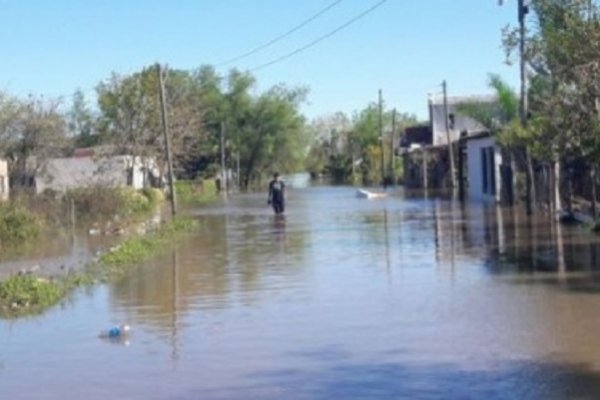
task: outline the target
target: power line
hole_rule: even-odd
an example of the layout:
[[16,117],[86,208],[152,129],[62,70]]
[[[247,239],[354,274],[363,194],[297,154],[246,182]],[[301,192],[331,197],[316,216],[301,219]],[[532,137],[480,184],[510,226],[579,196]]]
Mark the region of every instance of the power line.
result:
[[339,26],[325,35],[321,36],[305,45],[295,50],[269,62],[260,65],[250,70],[253,72],[283,61],[307,49],[332,36],[338,32],[349,26],[381,6],[389,0],[382,0],[377,3],[368,9],[359,14],[345,23]]
[[232,63],[240,60],[256,53],[270,46],[297,31],[322,15],[335,6],[344,0],[336,0],[331,3],[326,7],[286,32],[263,44],[258,46],[251,50],[238,56],[232,58],[228,60],[216,64],[216,66],[220,66]]

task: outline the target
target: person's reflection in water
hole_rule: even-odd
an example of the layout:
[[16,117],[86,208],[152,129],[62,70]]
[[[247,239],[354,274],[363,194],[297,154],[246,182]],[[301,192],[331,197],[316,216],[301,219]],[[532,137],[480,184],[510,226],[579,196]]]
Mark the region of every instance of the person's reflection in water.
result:
[[275,237],[275,241],[281,244],[285,245],[286,239],[286,220],[285,215],[281,214],[273,216],[273,227],[272,231]]

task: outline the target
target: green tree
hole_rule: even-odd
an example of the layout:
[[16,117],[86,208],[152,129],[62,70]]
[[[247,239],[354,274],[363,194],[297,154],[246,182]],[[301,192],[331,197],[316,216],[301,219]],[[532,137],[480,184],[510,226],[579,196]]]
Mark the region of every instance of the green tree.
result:
[[73,136],[75,148],[91,147],[100,144],[101,138],[96,131],[96,119],[89,107],[85,98],[84,93],[80,90],[76,90],[72,98],[71,107],[66,116],[69,135]]
[[50,157],[62,156],[68,143],[66,122],[59,110],[61,103],[57,100],[48,100],[31,96],[25,100],[3,95],[0,98],[0,148],[9,161],[11,184],[21,186],[30,186],[37,170],[43,167],[45,160]]
[[[532,8],[534,16],[527,40],[527,60],[531,70],[531,82],[532,114],[537,126],[537,139],[533,146],[536,156],[551,158],[554,165],[554,180],[560,182],[561,164],[568,160],[579,159],[585,160],[590,166],[590,180],[595,191],[598,153],[598,99],[600,92],[598,58],[600,54],[600,14],[597,2],[589,0],[532,0]],[[504,44],[509,58],[517,47],[517,35],[515,29],[507,28],[504,32]],[[560,185],[555,182],[555,206],[560,209],[561,197],[559,191]],[[594,192],[592,204],[595,211],[595,194]],[[571,194],[569,189],[566,197],[569,201]],[[570,210],[570,200],[566,206]]]

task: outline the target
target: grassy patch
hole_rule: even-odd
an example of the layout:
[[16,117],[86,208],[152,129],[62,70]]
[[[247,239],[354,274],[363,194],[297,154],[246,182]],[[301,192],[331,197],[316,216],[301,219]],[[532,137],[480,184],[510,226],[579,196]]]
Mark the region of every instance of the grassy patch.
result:
[[175,182],[175,187],[177,198],[181,202],[186,204],[199,205],[206,204],[214,201],[218,198],[218,194],[214,180],[194,180],[192,181],[179,181]]
[[0,249],[6,245],[12,245],[25,242],[38,236],[43,225],[40,218],[21,207],[11,203],[4,203],[0,202]]
[[28,275],[16,275],[0,283],[0,315],[6,317],[15,317],[28,314],[34,314],[42,311],[58,302],[63,297],[66,292],[66,288],[64,284]]
[[[147,235],[130,238],[117,247],[101,256],[99,260],[88,264],[84,271],[69,275],[61,280],[48,280],[29,275],[15,275],[0,283],[0,318],[12,318],[39,313],[59,302],[65,295],[78,287],[119,278],[125,274],[131,266],[137,265],[162,251],[184,234],[195,228],[198,222],[189,218],[176,218]],[[149,189],[138,191],[127,189],[86,188],[70,192],[62,203],[75,202],[78,216],[92,216],[99,219],[118,214],[124,216],[142,215],[156,206],[164,197],[160,191]],[[43,219],[28,211],[29,207],[21,208],[0,203],[0,252],[4,242],[3,233],[9,241],[21,241],[38,235],[43,224]],[[198,205],[208,203],[218,198],[214,181],[196,181],[192,182],[178,182],[177,192],[184,201]],[[50,204],[54,204],[55,198],[49,195],[43,200]]]
[[108,281],[119,277],[125,274],[131,266],[141,263],[164,249],[179,238],[183,234],[192,230],[196,225],[196,221],[188,218],[177,218],[165,224],[155,232],[139,237],[130,238],[114,249],[100,257],[99,261],[90,263],[84,271],[70,275],[60,280],[48,280],[29,275],[15,275],[0,283],[0,317],[12,318],[39,313],[55,304],[64,296],[75,288],[95,283],[99,281]]
[[129,187],[113,188],[102,186],[94,186],[90,187],[80,188],[69,191],[66,196],[67,200],[73,202],[78,218],[85,220],[91,220],[110,219],[117,215],[128,218],[145,215],[154,210],[164,198],[161,190],[149,188],[141,190],[136,190]]
[[196,221],[188,218],[175,218],[154,232],[144,236],[130,238],[109,252],[102,255],[98,261],[97,265],[93,268],[96,272],[94,274],[97,278],[106,279],[120,275],[126,271],[129,266],[137,264],[148,259],[178,239],[182,233],[191,231],[196,225]]

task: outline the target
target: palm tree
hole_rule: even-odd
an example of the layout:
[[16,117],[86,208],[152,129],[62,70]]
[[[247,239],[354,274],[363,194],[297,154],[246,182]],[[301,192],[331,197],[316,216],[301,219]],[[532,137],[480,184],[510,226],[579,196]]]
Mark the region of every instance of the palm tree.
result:
[[[511,183],[511,189],[509,193],[514,193],[516,182],[517,160],[521,158],[525,163],[530,164],[528,149],[531,140],[531,131],[522,127],[519,118],[519,98],[513,89],[497,74],[489,74],[488,85],[493,91],[496,99],[495,103],[471,102],[458,105],[458,112],[474,119],[490,130],[501,146],[507,150],[511,170],[513,171]],[[535,198],[533,186],[532,168],[528,165],[525,172],[532,191],[531,199]],[[508,199],[510,204],[514,203],[512,196]],[[526,204],[528,211],[532,204]]]

